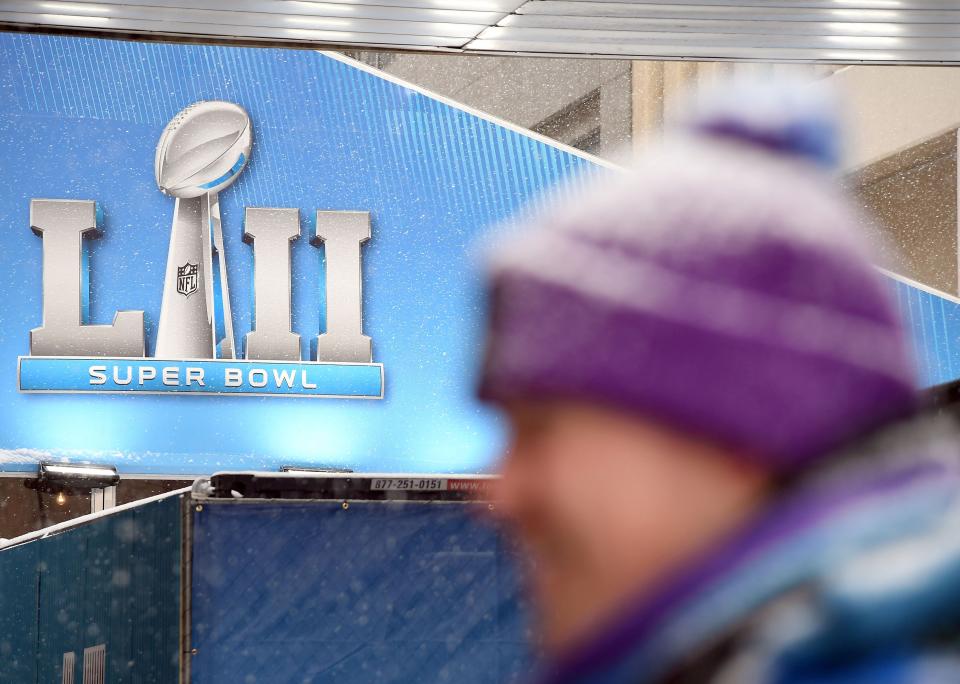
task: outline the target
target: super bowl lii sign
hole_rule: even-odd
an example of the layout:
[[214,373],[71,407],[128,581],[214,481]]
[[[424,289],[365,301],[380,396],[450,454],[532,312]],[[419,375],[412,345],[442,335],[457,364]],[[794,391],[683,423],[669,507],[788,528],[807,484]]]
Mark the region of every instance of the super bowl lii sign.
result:
[[100,236],[98,209],[94,200],[32,199],[29,225],[43,241],[43,324],[30,331],[30,355],[19,358],[19,389],[23,392],[70,392],[232,394],[377,398],[383,397],[383,365],[372,363],[371,340],[362,331],[362,245],[371,238],[369,213],[362,211],[318,211],[310,243],[323,250],[326,263],[326,330],[316,338],[315,359],[301,360],[300,336],[292,331],[291,282],[291,243],[301,237],[299,209],[246,207],[242,235],[254,254],[255,329],[245,335],[241,360],[235,340],[218,195],[235,181],[251,157],[252,127],[248,114],[235,103],[205,100],[185,108],[165,127],[156,149],[155,176],[160,190],[175,199],[154,357],[147,359],[144,311],[118,311],[110,325],[87,325],[89,291],[86,241]]

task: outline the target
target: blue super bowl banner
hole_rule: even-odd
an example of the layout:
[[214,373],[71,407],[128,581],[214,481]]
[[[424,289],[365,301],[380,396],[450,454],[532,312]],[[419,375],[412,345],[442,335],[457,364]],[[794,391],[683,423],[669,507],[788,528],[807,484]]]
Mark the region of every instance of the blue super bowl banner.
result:
[[[347,58],[312,51],[176,45],[0,33],[0,281],[0,470],[30,470],[42,458],[115,463],[125,473],[199,474],[227,468],[274,469],[282,465],[346,467],[362,471],[474,472],[489,467],[502,442],[497,418],[473,397],[483,307],[473,247],[507,218],[560,184],[574,188],[597,161],[383,76]],[[893,277],[899,301],[913,332],[925,386],[960,379],[960,301]]]
[[0,309],[0,412],[0,468],[28,470],[42,458],[108,462],[128,473],[204,473],[226,468],[276,468],[281,465],[337,466],[369,471],[477,471],[489,465],[501,441],[496,418],[472,398],[483,308],[473,249],[478,239],[545,190],[593,165],[586,158],[378,75],[351,60],[311,51],[156,44],[0,33],[0,272],[5,294]]

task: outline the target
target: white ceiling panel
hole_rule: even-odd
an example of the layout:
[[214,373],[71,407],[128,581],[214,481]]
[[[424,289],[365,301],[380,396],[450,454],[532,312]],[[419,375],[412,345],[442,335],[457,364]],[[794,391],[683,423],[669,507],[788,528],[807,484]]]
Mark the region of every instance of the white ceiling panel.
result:
[[368,47],[404,50],[437,50],[479,54],[523,54],[654,59],[700,59],[939,64],[960,64],[960,1],[942,0],[661,0],[655,3],[626,0],[317,0],[98,0],[92,3],[69,0],[1,0],[0,29],[134,37],[159,40],[224,41],[245,44],[275,44],[308,47]]

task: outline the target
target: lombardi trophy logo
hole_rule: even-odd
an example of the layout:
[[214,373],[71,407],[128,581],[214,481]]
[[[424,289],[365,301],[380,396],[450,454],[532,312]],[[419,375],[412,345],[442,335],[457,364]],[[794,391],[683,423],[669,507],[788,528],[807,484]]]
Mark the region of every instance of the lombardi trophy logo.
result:
[[[188,106],[169,122],[158,142],[155,161],[156,181],[161,191],[176,198],[173,217],[155,355],[160,358],[235,358],[235,347],[218,194],[236,179],[249,159],[252,143],[252,128],[248,114],[239,105],[221,101],[202,101]],[[224,331],[223,340],[217,340],[218,327]],[[201,290],[203,297],[189,296]]]
[[243,240],[253,252],[253,328],[245,334],[241,360],[234,335],[218,194],[234,182],[250,158],[253,131],[249,116],[239,105],[220,101],[202,101],[186,107],[167,124],[157,145],[154,171],[159,190],[175,199],[154,355],[147,357],[144,311],[117,311],[112,324],[88,323],[89,285],[85,241],[101,236],[95,200],[31,199],[30,227],[43,241],[43,323],[30,331],[30,356],[19,358],[19,387],[24,392],[173,392],[191,394],[238,394],[383,398],[383,367],[372,362],[371,338],[362,332],[362,247],[371,237],[370,213],[365,211],[318,209],[309,246],[323,250],[325,304],[321,316],[325,328],[314,338],[310,358],[302,359],[300,335],[293,329],[292,245],[302,236],[298,208],[244,207]]

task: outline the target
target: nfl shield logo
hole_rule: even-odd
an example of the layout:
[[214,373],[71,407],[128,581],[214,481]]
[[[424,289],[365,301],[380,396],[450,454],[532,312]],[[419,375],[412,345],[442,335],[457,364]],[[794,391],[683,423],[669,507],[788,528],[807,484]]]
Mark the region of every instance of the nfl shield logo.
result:
[[198,288],[198,265],[187,263],[181,267],[177,267],[177,292],[187,297],[196,292]]

